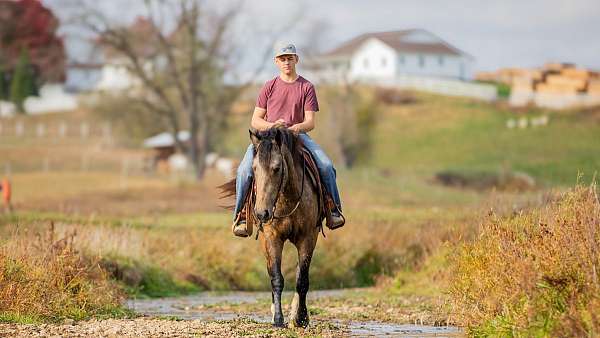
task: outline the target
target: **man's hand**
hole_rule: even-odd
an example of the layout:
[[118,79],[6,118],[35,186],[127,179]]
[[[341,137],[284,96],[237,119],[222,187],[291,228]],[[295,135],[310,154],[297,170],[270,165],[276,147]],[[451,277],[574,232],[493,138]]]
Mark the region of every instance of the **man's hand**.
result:
[[293,125],[287,128],[290,130],[296,133],[300,133],[302,131],[299,125],[300,124],[297,124]]
[[279,119],[273,123],[272,126],[274,128],[281,127],[285,128],[287,127],[287,123],[283,119]]

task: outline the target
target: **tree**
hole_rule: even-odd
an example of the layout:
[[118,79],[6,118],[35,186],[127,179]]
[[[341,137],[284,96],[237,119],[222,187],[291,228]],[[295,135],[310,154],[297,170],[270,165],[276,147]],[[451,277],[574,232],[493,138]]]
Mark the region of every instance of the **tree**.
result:
[[28,52],[30,63],[36,70],[36,81],[40,83],[47,82],[59,82],[65,80],[65,52],[62,38],[56,34],[60,23],[51,11],[42,5],[41,1],[33,0],[18,0],[16,1],[0,1],[0,59],[4,60],[6,67],[5,71],[12,72],[20,61],[20,56],[23,49]]
[[[112,57],[118,58],[130,74],[138,80],[140,87],[130,92],[129,98],[153,113],[172,133],[179,149],[187,153],[194,168],[197,179],[202,179],[205,169],[205,156],[210,148],[214,135],[222,125],[233,101],[249,86],[250,82],[234,85],[226,84],[224,74],[229,71],[232,59],[240,49],[230,34],[231,24],[241,9],[238,5],[220,12],[210,8],[202,0],[181,0],[175,1],[145,0],[147,16],[138,19],[132,27],[125,27],[116,24],[100,11],[91,6],[84,6],[78,1],[79,15],[75,21],[97,35],[100,43]],[[188,127],[190,132],[190,142],[188,146],[179,141],[176,136],[181,129]],[[267,60],[271,50],[270,45],[263,53],[262,59]],[[170,20],[175,28],[170,30],[165,28]],[[263,68],[258,66],[253,73],[258,74]],[[277,33],[283,30],[273,29]]]
[[6,100],[8,97],[8,93],[7,78],[6,73],[2,64],[0,62],[0,100]]
[[36,91],[34,81],[34,76],[29,61],[28,54],[24,49],[19,57],[19,61],[13,73],[10,90],[10,100],[16,105],[18,112],[25,113],[24,102],[27,97],[36,94]]

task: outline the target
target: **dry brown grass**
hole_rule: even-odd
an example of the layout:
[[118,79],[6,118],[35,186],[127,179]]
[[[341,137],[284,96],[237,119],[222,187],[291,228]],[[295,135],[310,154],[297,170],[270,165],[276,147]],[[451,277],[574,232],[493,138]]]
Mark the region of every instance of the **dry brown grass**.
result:
[[510,217],[501,217],[491,214],[481,227],[478,238],[473,242],[462,245],[454,260],[453,273],[450,292],[458,320],[471,327],[472,333],[480,335],[593,336],[600,333],[600,283],[598,279],[598,271],[600,262],[600,205],[595,185],[588,187],[580,186],[555,198],[547,206],[515,214]]
[[16,228],[10,238],[0,244],[0,321],[56,321],[64,318],[83,319],[91,316],[116,315],[125,313],[119,308],[122,295],[119,290],[110,280],[94,259],[84,258],[76,248],[75,233],[71,232],[58,237],[53,226],[43,232],[30,232]]

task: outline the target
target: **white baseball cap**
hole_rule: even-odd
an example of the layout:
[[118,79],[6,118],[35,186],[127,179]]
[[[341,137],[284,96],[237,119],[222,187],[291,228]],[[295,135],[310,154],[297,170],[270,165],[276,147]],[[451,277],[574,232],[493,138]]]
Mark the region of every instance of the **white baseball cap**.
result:
[[297,53],[295,45],[290,43],[280,43],[275,46],[274,51],[274,56],[275,58],[282,55],[297,55]]

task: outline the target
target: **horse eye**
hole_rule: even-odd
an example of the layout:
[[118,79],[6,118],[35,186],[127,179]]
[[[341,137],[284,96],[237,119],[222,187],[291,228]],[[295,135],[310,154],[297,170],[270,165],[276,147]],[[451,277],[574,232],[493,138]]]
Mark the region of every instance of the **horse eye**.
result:
[[274,173],[278,173],[280,169],[279,165],[278,167],[274,167],[273,170]]

